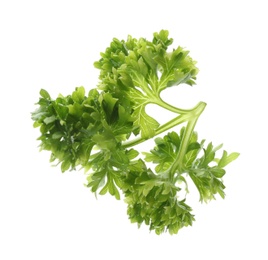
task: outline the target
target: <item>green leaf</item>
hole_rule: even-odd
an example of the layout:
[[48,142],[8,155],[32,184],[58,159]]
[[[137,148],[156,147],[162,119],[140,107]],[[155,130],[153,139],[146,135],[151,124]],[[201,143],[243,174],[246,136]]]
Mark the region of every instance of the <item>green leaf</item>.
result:
[[51,115],[53,116],[47,117],[44,119],[44,123],[48,125],[48,124],[53,123],[56,119],[55,115]]
[[109,186],[109,192],[113,197],[114,195],[116,199],[119,200],[120,200],[120,195],[118,190],[116,186],[113,181],[110,181]]
[[211,172],[215,177],[219,178],[222,178],[225,174],[225,170],[217,167],[213,167],[211,168]]
[[49,94],[46,90],[42,89],[40,91],[40,95],[45,99],[50,100],[51,98]]
[[53,103],[53,106],[56,111],[56,112],[58,116],[61,120],[65,120],[67,118],[69,110],[68,107],[65,106],[61,104]]
[[75,102],[82,103],[85,97],[85,91],[84,87],[77,87],[73,93],[72,94],[72,98]]
[[106,163],[103,165],[103,169],[97,172],[93,173],[87,178],[88,182],[87,187],[91,187],[92,192],[97,192],[98,189],[102,189],[99,192],[100,195],[104,195],[108,192],[117,199],[119,200],[120,198],[120,194],[116,185],[120,184],[120,175],[119,175],[109,166],[110,165]]
[[75,116],[75,117],[80,119],[83,113],[83,106],[81,104],[75,103],[68,106],[69,113],[70,115]]
[[161,138],[156,138],[155,141],[156,145],[154,149],[149,152],[151,153],[143,153],[145,156],[145,161],[150,162],[156,163],[157,165],[155,169],[157,173],[162,172],[168,170],[174,162],[176,155],[176,154],[179,150],[181,139],[177,133],[173,132],[172,132]]
[[145,112],[145,107],[143,106],[137,107],[133,114],[133,116],[135,119],[134,123],[135,125],[140,127],[141,132],[141,136],[146,139],[153,137],[155,134],[155,130],[158,128],[159,124],[155,119],[150,116]]
[[32,112],[31,116],[32,120],[37,121],[35,122],[39,122],[43,120],[43,118],[47,117],[49,113],[50,112],[46,111],[47,108],[44,109],[43,107],[40,107],[37,109],[33,112]]
[[102,96],[103,100],[102,98],[101,103],[105,112],[106,116],[106,119],[108,123],[110,123],[114,121],[114,118],[112,117],[115,117],[114,112],[115,106],[118,100],[118,99],[111,97],[113,96],[109,93],[104,93]]
[[234,158],[235,160],[237,153],[231,154],[230,161],[226,151],[223,151],[222,159],[218,160],[215,158],[216,152],[223,146],[221,145],[214,148],[212,144],[213,143],[209,143],[207,147],[203,149],[203,155],[198,158],[198,156],[189,168],[188,172],[190,176],[197,188],[200,194],[200,201],[204,201],[207,202],[215,198],[215,194],[219,194],[223,199],[225,195],[224,192],[225,187],[221,179],[226,173],[223,168]]
[[64,172],[68,170],[69,170],[69,169],[71,165],[70,161],[66,160],[62,162],[61,167],[61,171]]
[[41,126],[41,123],[37,122],[36,120],[33,124],[33,127],[36,128]]
[[60,132],[55,132],[54,134],[53,132],[52,139],[60,139],[62,137],[62,133]]
[[221,168],[225,167],[227,165],[234,160],[237,159],[240,154],[236,152],[234,152],[229,155],[228,156],[226,151],[223,151],[223,154],[221,158],[218,163],[218,166]]
[[111,151],[115,149],[116,145],[116,143],[113,137],[113,136],[106,132],[105,133],[99,134],[95,134],[92,138],[92,140],[100,149],[105,150]]
[[[87,187],[91,187],[92,192],[96,192],[99,188],[103,186],[105,182],[106,172],[104,168],[103,170],[96,172],[93,173],[87,178],[88,182]],[[102,192],[102,194],[104,194],[108,191],[105,192],[105,188]]]

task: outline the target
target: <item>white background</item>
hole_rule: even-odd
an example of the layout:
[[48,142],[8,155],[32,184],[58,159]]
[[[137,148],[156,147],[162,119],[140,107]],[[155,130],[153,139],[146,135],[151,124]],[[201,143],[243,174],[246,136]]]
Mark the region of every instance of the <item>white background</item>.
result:
[[[0,136],[1,140],[0,199],[0,259],[39,259],[142,259],[254,259],[263,260],[268,259],[267,244],[268,223],[267,202],[268,197],[267,186],[268,177],[267,164],[267,70],[268,52],[267,27],[268,21],[266,1],[209,0],[187,1],[144,1],[103,1],[0,1]],[[225,150],[241,152],[240,158],[228,166],[225,180],[227,199],[218,199],[208,204],[200,204],[195,190],[188,197],[197,219],[193,226],[181,230],[178,235],[165,234],[158,236],[149,232],[146,225],[139,230],[135,224],[130,224],[126,212],[126,204],[108,196],[96,198],[84,185],[86,177],[82,172],[61,173],[60,169],[49,164],[49,153],[38,151],[36,138],[40,135],[37,129],[33,129],[30,114],[35,108],[34,103],[38,101],[40,88],[46,88],[54,98],[60,93],[69,95],[76,86],[83,86],[88,90],[96,86],[99,72],[93,67],[93,62],[99,59],[99,53],[108,46],[112,38],[126,39],[127,35],[151,39],[153,32],[168,28],[175,46],[180,45],[190,51],[192,57],[198,61],[199,73],[196,86],[170,89],[165,96],[166,100],[184,108],[190,108],[201,100],[208,104],[196,127],[200,137],[217,144],[224,143]],[[164,114],[157,114],[159,121],[163,120]]]

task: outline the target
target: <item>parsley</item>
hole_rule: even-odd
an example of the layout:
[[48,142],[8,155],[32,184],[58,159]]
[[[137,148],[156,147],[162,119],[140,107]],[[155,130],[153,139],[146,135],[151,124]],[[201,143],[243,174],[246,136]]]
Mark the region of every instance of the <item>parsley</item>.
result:
[[[194,130],[197,121],[206,106],[205,102],[200,102],[192,109],[184,109],[178,108],[164,101],[161,97],[161,93],[171,87],[181,84],[194,85],[198,70],[188,52],[180,47],[168,52],[168,48],[172,43],[172,39],[168,37],[168,31],[163,30],[158,33],[154,33],[152,42],[144,38],[136,39],[129,36],[126,41],[114,39],[98,61],[94,63],[95,67],[100,70],[99,83],[97,87],[86,94],[84,87],[77,87],[71,95],[65,96],[60,95],[55,100],[51,98],[48,92],[42,88],[40,92],[39,107],[31,114],[34,121],[34,127],[39,127],[41,134],[39,138],[41,150],[51,151],[50,161],[60,164],[62,172],[78,168],[84,168],[87,174],[87,186],[93,192],[97,192],[102,195],[109,193],[117,199],[123,196],[128,205],[127,212],[131,221],[140,224],[144,223],[158,234],[167,231],[171,234],[176,234],[182,227],[191,225],[194,220],[191,207],[186,204],[186,198],[181,196],[182,183],[187,186],[187,176],[194,182],[200,194],[200,201],[207,202],[215,198],[218,193],[224,199],[224,185],[221,178],[225,175],[224,167],[239,156],[238,152],[229,154],[224,150],[219,157],[218,153],[222,145],[215,147],[210,143],[205,146],[205,140],[198,141],[197,134]],[[154,118],[147,114],[145,109],[148,104],[154,104],[177,114],[174,118],[162,125]],[[156,136],[155,147],[149,151],[141,153],[135,149],[136,145]],[[158,136],[181,123],[185,123],[179,133],[173,131],[168,133],[163,137]],[[155,164],[155,169],[150,168],[150,164]]]

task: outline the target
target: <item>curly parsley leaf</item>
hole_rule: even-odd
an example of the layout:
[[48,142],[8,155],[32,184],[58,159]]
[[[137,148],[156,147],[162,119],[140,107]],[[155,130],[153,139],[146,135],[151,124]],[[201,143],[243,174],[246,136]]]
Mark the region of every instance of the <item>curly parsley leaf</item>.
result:
[[128,209],[127,212],[132,223],[138,223],[139,227],[143,223],[150,226],[150,230],[154,230],[158,234],[167,231],[171,234],[176,234],[178,230],[185,226],[192,225],[194,217],[191,213],[191,208],[182,200],[177,200],[177,193],[180,189],[167,179],[164,179],[152,173],[152,171],[143,167],[142,171],[133,170],[128,172],[125,177],[123,190],[125,195],[125,200],[128,205]]
[[101,54],[102,58],[94,64],[96,68],[100,69],[100,81],[99,88],[110,93],[114,96],[130,100],[133,105],[134,112],[133,114],[135,126],[140,127],[141,135],[144,138],[149,138],[154,136],[159,124],[156,120],[147,114],[145,110],[145,106],[150,103],[159,104],[163,103],[160,97],[160,92],[165,89],[172,86],[184,83],[193,85],[198,70],[195,66],[195,62],[188,56],[188,52],[179,47],[171,52],[167,50],[168,46],[174,41],[168,38],[168,32],[163,30],[159,33],[155,33],[152,43],[144,38],[136,39],[129,36],[127,41],[114,39],[110,46],[105,52]]
[[[220,149],[222,145],[215,147],[210,142],[205,149],[204,146],[205,139],[197,143],[197,133],[193,132],[187,148],[183,161],[182,171],[178,168],[176,172],[176,176],[177,180],[181,180],[181,176],[188,173],[200,193],[200,200],[207,202],[212,199],[215,199],[215,194],[219,194],[224,199],[224,189],[225,187],[222,181],[222,177],[226,174],[223,168],[232,161],[236,159],[239,155],[238,153],[232,153],[228,156],[226,151],[223,151],[223,155],[220,159],[216,158],[216,151]],[[175,132],[168,133],[167,135],[162,138],[155,138],[156,147],[148,153],[144,153],[146,162],[152,162],[156,164],[155,171],[159,174],[168,174],[176,159],[176,155],[179,151],[183,135],[186,129],[183,127],[180,132],[180,136]]]

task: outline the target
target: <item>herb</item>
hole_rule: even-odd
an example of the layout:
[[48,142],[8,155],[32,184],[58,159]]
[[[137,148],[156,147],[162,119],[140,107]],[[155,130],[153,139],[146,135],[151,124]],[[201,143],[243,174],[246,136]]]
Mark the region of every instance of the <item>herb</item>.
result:
[[[87,175],[87,186],[94,192],[102,195],[109,193],[117,199],[123,196],[128,205],[127,212],[132,223],[136,222],[140,226],[143,222],[158,234],[168,230],[170,234],[176,234],[180,228],[191,225],[194,220],[191,207],[186,204],[186,198],[180,192],[185,186],[188,193],[187,180],[192,179],[200,194],[200,201],[207,202],[215,198],[218,193],[224,199],[224,185],[221,178],[225,175],[224,167],[239,156],[238,152],[229,154],[225,151],[218,155],[222,145],[214,147],[211,142],[205,146],[205,140],[198,141],[197,134],[194,130],[196,123],[206,104],[201,102],[191,109],[184,109],[178,108],[164,101],[161,97],[161,93],[171,87],[183,84],[194,85],[198,69],[186,50],[180,47],[168,52],[168,48],[174,41],[168,37],[168,31],[163,30],[158,33],[154,33],[152,42],[144,38],[136,39],[129,36],[126,41],[114,39],[98,61],[93,64],[100,70],[99,83],[97,87],[90,90],[86,95],[84,87],[77,87],[71,95],[65,96],[60,95],[54,101],[46,90],[41,89],[38,109],[31,114],[35,126],[40,128],[40,149],[51,151],[51,161],[60,164],[62,172],[78,168],[84,168]],[[148,104],[155,104],[176,114],[174,118],[162,125],[154,118],[147,114],[145,109]],[[135,149],[136,145],[155,137],[155,147],[146,152],[141,152]],[[186,124],[177,132],[173,131],[160,138],[160,134],[182,123]],[[151,169],[154,163],[156,168]]]

